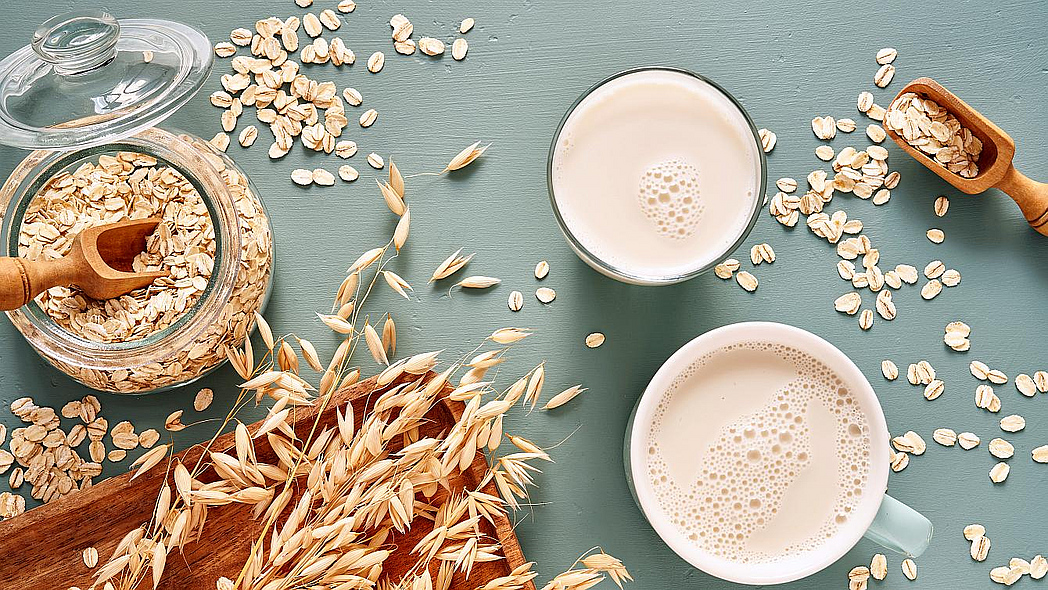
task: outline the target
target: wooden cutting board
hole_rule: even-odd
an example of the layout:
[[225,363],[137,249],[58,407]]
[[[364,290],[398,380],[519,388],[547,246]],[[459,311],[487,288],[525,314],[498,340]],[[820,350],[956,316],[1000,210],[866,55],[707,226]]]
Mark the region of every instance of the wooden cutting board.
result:
[[[93,581],[92,572],[82,562],[82,550],[92,546],[98,549],[100,566],[107,560],[124,534],[150,520],[164,472],[161,465],[131,482],[131,472],[104,481],[88,489],[31,510],[15,518],[0,523],[0,589],[64,589],[74,585],[87,589]],[[251,507],[233,504],[210,509],[202,538],[186,545],[184,554],[169,554],[160,588],[167,590],[213,590],[220,575],[235,579],[262,524],[250,518]],[[495,517],[495,527],[483,520],[484,532],[501,543],[505,560],[476,564],[468,580],[457,574],[451,588],[472,590],[526,562],[508,517]],[[336,392],[320,421],[321,427],[336,425],[334,409],[352,401],[357,428],[376,397],[374,378]],[[395,580],[415,563],[415,556],[405,553],[433,528],[427,519],[416,519],[411,531],[389,539],[406,554],[393,553],[386,563],[386,572]],[[442,399],[427,416],[431,421],[423,429],[423,436],[435,436],[456,422],[462,413],[462,403]],[[479,452],[469,471],[459,474],[459,483],[474,490],[487,471],[486,459]],[[300,412],[294,426],[299,436],[307,435],[318,409],[312,408]],[[263,438],[255,441],[258,461],[276,463],[275,455]],[[235,447],[232,431],[218,438],[213,450],[226,452]],[[193,465],[203,452],[199,444],[179,454],[183,463]],[[498,495],[493,482],[483,488],[487,494]],[[215,477],[209,470],[200,478],[203,482]],[[257,423],[248,428],[252,432],[261,424]],[[526,590],[536,590],[530,582]]]

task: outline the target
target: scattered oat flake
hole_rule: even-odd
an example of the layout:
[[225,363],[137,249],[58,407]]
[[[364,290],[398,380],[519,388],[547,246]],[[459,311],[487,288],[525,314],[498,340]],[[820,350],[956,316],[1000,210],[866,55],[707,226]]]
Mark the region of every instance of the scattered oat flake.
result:
[[958,436],[954,430],[947,428],[938,428],[933,433],[933,440],[939,444],[948,447],[953,446],[956,444]]
[[1008,459],[1014,455],[1014,447],[1012,444],[1001,438],[994,438],[988,445],[989,452],[995,457],[999,459]]
[[875,85],[880,88],[884,88],[888,86],[894,77],[895,71],[895,67],[889,63],[886,63],[879,68],[875,74],[874,79]]
[[976,447],[980,444],[980,438],[972,432],[963,432],[957,435],[958,444],[965,450],[969,450]]
[[372,152],[367,157],[367,161],[369,165],[375,169],[380,170],[384,168],[384,161],[382,157],[376,153]]
[[1020,415],[1014,414],[1012,415],[1006,416],[1000,420],[1000,427],[1003,431],[1012,433],[1020,431],[1024,429],[1026,425],[1026,420]]
[[460,34],[464,34],[468,32],[475,26],[475,21],[472,17],[468,17],[461,21],[459,29]]
[[918,574],[917,571],[917,565],[912,559],[908,558],[902,562],[902,571],[905,577],[911,581],[916,580]]
[[989,476],[992,482],[996,484],[1004,482],[1008,477],[1010,470],[1010,466],[1004,462],[998,462],[989,472]]
[[545,304],[551,303],[556,297],[556,292],[551,288],[545,287],[541,287],[536,290],[535,295],[537,299],[541,302]]
[[872,577],[877,580],[882,580],[886,577],[887,571],[887,564],[886,555],[878,553],[873,556],[869,570]]
[[542,280],[549,274],[550,266],[546,260],[542,260],[537,263],[534,271],[534,275],[537,279]]
[[797,181],[795,179],[788,177],[779,178],[776,182],[776,185],[779,190],[785,193],[792,193],[797,189],[798,185]]
[[605,334],[598,332],[593,332],[586,336],[585,341],[586,346],[590,348],[597,348],[601,346],[605,341]]
[[939,196],[934,203],[934,211],[937,217],[944,217],[948,211],[949,205],[949,199],[945,196]]
[[819,145],[815,150],[815,155],[821,160],[825,161],[829,161],[833,159],[835,154],[833,148],[828,145]]
[[349,165],[341,165],[338,170],[338,174],[341,179],[346,182],[353,182],[359,178],[359,173],[353,166]]
[[89,547],[83,550],[82,555],[83,562],[86,567],[93,569],[97,566],[99,556],[96,548],[92,547]]
[[303,186],[307,186],[313,183],[313,175],[312,171],[305,169],[294,169],[291,174],[291,178],[294,183]]
[[463,38],[456,38],[452,45],[452,56],[456,61],[460,61],[466,57],[468,50],[468,42]]
[[1037,447],[1032,450],[1032,457],[1033,461],[1040,463],[1048,463],[1048,445],[1044,445]]
[[893,381],[898,378],[899,373],[897,365],[892,360],[884,360],[881,364],[882,375],[889,381]]
[[936,228],[932,228],[926,231],[926,235],[929,241],[937,244],[941,244],[945,239],[945,234],[943,230]]
[[759,138],[761,142],[762,148],[765,153],[770,153],[774,148],[777,141],[777,137],[775,133],[765,128],[761,128],[758,132]]
[[880,65],[884,65],[892,63],[897,58],[897,50],[891,47],[887,47],[879,50],[876,55],[876,63]]
[[986,531],[984,526],[980,524],[973,524],[966,526],[963,530],[963,535],[967,541],[973,541],[978,538],[984,536]]
[[524,304],[524,299],[523,294],[519,291],[512,291],[509,296],[508,301],[508,306],[510,310],[515,312],[521,310]]
[[377,73],[381,71],[384,65],[384,54],[381,52],[375,52],[367,59],[367,70],[372,73]]
[[735,276],[737,283],[745,290],[749,292],[754,292],[758,287],[759,283],[757,278],[747,271],[740,271]]

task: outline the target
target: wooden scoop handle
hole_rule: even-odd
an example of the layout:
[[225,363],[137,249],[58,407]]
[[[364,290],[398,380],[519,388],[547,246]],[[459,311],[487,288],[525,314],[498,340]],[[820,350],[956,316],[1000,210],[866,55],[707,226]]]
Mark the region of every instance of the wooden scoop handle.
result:
[[19,258],[7,257],[0,257],[0,310],[14,310],[26,304],[45,290],[55,286],[75,283],[76,269],[68,258],[49,261],[31,261]]
[[1013,198],[1019,206],[1030,225],[1041,234],[1048,236],[1048,184],[1035,181],[1024,175],[1011,166],[996,186]]

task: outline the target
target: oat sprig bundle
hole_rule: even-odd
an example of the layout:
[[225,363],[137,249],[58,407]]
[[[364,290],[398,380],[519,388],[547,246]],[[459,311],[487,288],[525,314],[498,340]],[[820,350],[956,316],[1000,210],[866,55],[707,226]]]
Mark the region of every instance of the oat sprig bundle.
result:
[[[517,403],[537,405],[546,373],[541,364],[502,390],[486,377],[489,370],[501,364],[510,348],[533,332],[515,327],[496,330],[486,341],[496,348],[475,351],[442,367],[436,351],[395,358],[395,326],[387,313],[380,334],[362,308],[380,278],[401,295],[411,287],[386,267],[405,244],[392,241],[361,254],[351,266],[333,301],[334,314],[318,314],[323,323],[344,338],[325,365],[313,344],[292,334],[277,337],[261,315],[255,318],[265,349],[258,360],[249,342],[226,354],[243,380],[238,398],[218,431],[233,428],[235,445],[229,454],[212,449],[219,432],[206,443],[200,461],[187,465],[171,454],[172,444],[154,447],[135,461],[136,477],[163,464],[169,475],[160,489],[151,521],[126,533],[109,559],[94,571],[94,588],[130,589],[160,583],[167,563],[204,533],[209,511],[230,504],[248,505],[263,527],[240,568],[215,582],[218,590],[277,590],[302,588],[448,590],[456,573],[469,577],[477,564],[504,559],[499,542],[485,533],[481,523],[526,505],[539,463],[553,461],[543,448],[529,440],[503,432],[504,417]],[[370,393],[375,405],[356,427],[353,405],[329,408],[334,391],[358,383],[362,370],[351,363],[361,343],[382,367]],[[580,590],[610,576],[618,584],[631,579],[619,560],[600,552],[579,559],[584,567],[564,573],[545,587],[550,590]],[[428,414],[443,396],[463,404],[461,418],[442,433],[432,436],[423,433]],[[534,577],[530,562],[497,579],[475,581],[480,590],[515,590],[525,587]],[[236,418],[239,411],[252,403],[267,403],[267,415],[254,432]],[[416,561],[400,579],[392,580],[385,566],[393,551],[410,554]],[[422,521],[433,529],[413,547],[395,546],[392,539]],[[471,468],[478,455],[487,457],[488,470],[475,488],[462,484],[458,474]],[[304,437],[292,427],[296,412],[310,405],[319,410]],[[255,447],[262,439],[275,453],[275,461],[262,461]],[[322,375],[315,386],[299,374],[305,365]],[[335,425],[322,427],[321,415],[335,411]],[[483,491],[493,481],[497,495]]]

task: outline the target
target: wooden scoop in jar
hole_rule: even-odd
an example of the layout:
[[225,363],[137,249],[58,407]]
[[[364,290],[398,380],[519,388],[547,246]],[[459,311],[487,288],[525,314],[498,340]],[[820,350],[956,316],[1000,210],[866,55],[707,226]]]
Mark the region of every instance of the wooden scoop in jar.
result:
[[951,113],[982,142],[983,148],[978,162],[979,172],[974,178],[964,178],[941,166],[932,158],[907,143],[905,139],[885,126],[888,135],[901,147],[921,163],[958,189],[968,194],[979,194],[994,186],[1008,194],[1019,206],[1030,225],[1041,234],[1048,236],[1048,184],[1034,181],[1016,170],[1012,162],[1016,146],[1010,136],[973,108],[931,78],[923,77],[914,80],[905,86],[895,98],[907,93],[913,93],[936,102]]
[[160,222],[158,218],[138,219],[88,228],[76,236],[69,254],[59,260],[33,261],[11,257],[0,257],[0,310],[12,310],[23,306],[45,290],[55,286],[76,285],[88,296],[98,300],[110,299],[148,285],[157,278],[167,275],[162,272],[148,272],[136,273],[132,271],[132,260],[145,249],[147,236],[153,232]]

